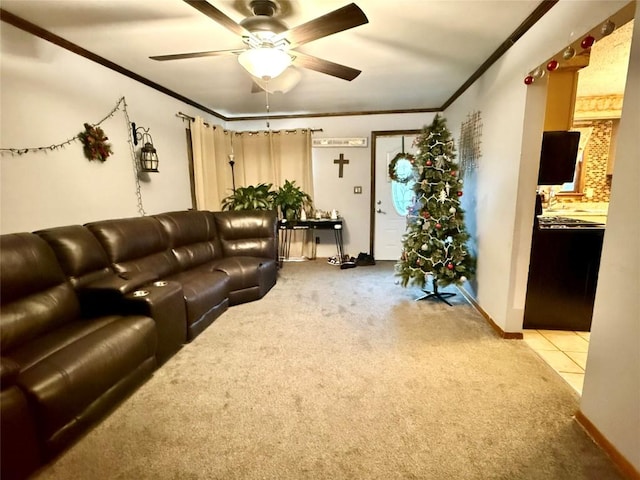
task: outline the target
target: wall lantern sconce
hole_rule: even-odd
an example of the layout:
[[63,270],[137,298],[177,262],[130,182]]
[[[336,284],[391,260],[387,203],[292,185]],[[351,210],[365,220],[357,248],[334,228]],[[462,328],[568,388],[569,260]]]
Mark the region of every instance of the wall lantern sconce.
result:
[[134,146],[137,146],[140,140],[143,144],[140,153],[140,171],[145,172],[159,172],[158,167],[159,162],[156,150],[153,144],[152,138],[149,132],[149,128],[140,127],[136,127],[136,124],[132,122],[131,124]]

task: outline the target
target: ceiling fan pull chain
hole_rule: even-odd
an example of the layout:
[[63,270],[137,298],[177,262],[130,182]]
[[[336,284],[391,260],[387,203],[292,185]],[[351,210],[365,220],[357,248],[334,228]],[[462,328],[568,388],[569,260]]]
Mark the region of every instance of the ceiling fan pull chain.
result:
[[265,88],[266,100],[266,126],[269,131],[270,127],[269,116],[270,111],[269,102],[269,92],[267,88],[268,88],[268,81],[267,79]]

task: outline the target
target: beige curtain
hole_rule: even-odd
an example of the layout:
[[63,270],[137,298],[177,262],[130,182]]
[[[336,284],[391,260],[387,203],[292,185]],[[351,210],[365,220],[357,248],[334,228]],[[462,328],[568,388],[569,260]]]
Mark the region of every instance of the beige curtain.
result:
[[230,194],[232,190],[232,178],[228,155],[231,153],[231,134],[219,126],[206,125],[201,117],[197,117],[191,124],[191,131],[196,202],[196,209],[216,211],[221,210],[221,199]]
[[236,186],[254,185],[258,183],[271,183],[276,187],[283,185],[286,180],[293,181],[313,198],[313,187],[311,153],[311,133],[309,129],[245,132],[235,132],[233,136],[233,145],[236,158]]
[[[270,183],[276,188],[284,184],[285,180],[293,181],[313,198],[313,188],[310,129],[302,129],[271,131],[236,132],[225,130],[220,126],[207,126],[201,117],[197,117],[191,124],[192,143],[194,162],[194,174],[197,208],[207,210],[220,210],[222,199],[232,193],[233,182],[229,162],[229,154],[234,154],[235,187],[240,187],[265,183]],[[310,255],[313,240],[310,235],[303,235],[299,232],[291,246],[291,256],[298,256],[298,251],[304,256]]]

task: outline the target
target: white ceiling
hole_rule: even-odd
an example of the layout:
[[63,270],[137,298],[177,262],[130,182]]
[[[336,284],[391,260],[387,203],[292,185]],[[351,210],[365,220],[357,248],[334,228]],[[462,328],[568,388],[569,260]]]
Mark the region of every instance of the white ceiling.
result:
[[[300,69],[301,79],[298,85],[286,94],[276,93],[269,96],[270,115],[326,114],[352,112],[369,112],[440,108],[540,4],[537,0],[354,0],[368,17],[370,23],[302,45],[298,51],[362,70],[362,74],[351,82],[306,69]],[[1,0],[2,9],[177,93],[228,118],[265,115],[266,111],[265,92],[251,93],[252,79],[237,62],[236,56],[222,56],[164,62],[150,61],[149,56],[185,52],[242,48],[243,44],[240,38],[181,0]],[[282,4],[282,19],[290,28],[349,4],[350,0],[291,0]],[[237,23],[249,15],[248,0],[208,0]]]

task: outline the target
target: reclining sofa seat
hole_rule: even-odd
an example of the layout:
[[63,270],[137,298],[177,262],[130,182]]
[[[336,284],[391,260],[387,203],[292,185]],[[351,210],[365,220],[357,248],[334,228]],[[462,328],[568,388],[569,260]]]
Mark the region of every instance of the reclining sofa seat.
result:
[[[234,304],[261,298],[275,284],[277,272],[277,226],[275,212],[174,212],[153,218],[147,217],[99,222],[0,236],[0,363],[1,479],[25,479],[46,460],[58,454],[93,423],[150,376],[157,365],[170,357],[187,338],[192,339],[226,309],[230,298]],[[139,289],[147,293],[140,298]]]
[[[34,232],[46,241],[53,250],[62,269],[77,293],[85,315],[100,315],[118,313],[139,314],[151,317],[155,321],[158,338],[156,356],[158,366],[164,363],[186,343],[186,324],[185,309],[181,285],[164,285],[162,289],[150,283],[152,277],[149,273],[131,274],[117,274],[112,270],[106,253],[96,238],[86,227],[79,225],[72,225],[47,229]],[[150,294],[140,297],[131,294],[141,287]]]
[[[151,317],[110,315],[82,319],[79,301],[74,290],[61,269],[51,248],[42,238],[32,232],[0,235],[0,271],[2,278],[0,297],[0,345],[2,356],[2,431],[4,437],[2,443],[2,478],[23,477],[25,472],[34,469],[34,464],[15,464],[23,461],[30,462],[57,454],[90,425],[151,375],[156,366],[156,329]],[[29,440],[29,432],[35,424],[39,452],[33,452],[33,439]],[[14,426],[21,424],[26,430],[14,437]],[[6,392],[14,396],[13,400],[5,404]],[[20,400],[20,391],[25,396],[26,404]],[[10,455],[20,449],[18,457]],[[16,414],[26,418],[17,419]]]
[[277,215],[276,211],[254,211],[251,215],[246,215],[247,212],[236,211],[214,212],[214,217],[222,248],[225,259],[216,263],[216,268],[231,274],[236,270],[245,272],[244,280],[232,294],[230,301],[232,305],[261,298],[275,285],[277,279],[278,259],[278,244]]
[[170,278],[179,279],[181,275],[197,275],[201,272],[217,273],[224,272],[228,280],[228,292],[229,306],[256,300],[263,297],[276,283],[277,271],[277,225],[275,211],[235,212],[180,211],[162,214],[154,216],[161,224],[169,237],[172,250],[182,270],[181,274]]
[[153,217],[137,217],[94,222],[85,225],[98,240],[104,249],[114,271],[119,274],[147,274],[150,281],[175,281],[181,285],[186,309],[186,323],[187,341],[191,341],[228,308],[229,278],[221,272],[200,272],[193,270],[184,270],[170,247],[170,238],[158,219]]

